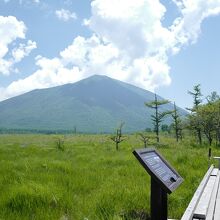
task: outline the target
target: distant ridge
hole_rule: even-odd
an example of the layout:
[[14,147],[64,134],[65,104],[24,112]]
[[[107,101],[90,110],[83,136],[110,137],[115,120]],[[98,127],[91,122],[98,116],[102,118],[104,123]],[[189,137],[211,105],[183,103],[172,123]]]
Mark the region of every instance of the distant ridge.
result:
[[[152,128],[150,117],[152,110],[146,107],[143,103],[154,100],[154,94],[148,91],[120,81],[105,76],[95,75],[72,84],[68,84],[51,88],[34,90],[19,96],[0,102],[0,128],[13,129],[27,129],[50,130],[72,130],[76,129],[79,132],[97,133],[106,132],[113,132],[120,122],[125,122],[124,131],[129,132],[139,131],[148,128]],[[173,109],[173,105],[168,103],[164,108],[168,110]],[[186,114],[185,110],[181,110],[182,114]]]

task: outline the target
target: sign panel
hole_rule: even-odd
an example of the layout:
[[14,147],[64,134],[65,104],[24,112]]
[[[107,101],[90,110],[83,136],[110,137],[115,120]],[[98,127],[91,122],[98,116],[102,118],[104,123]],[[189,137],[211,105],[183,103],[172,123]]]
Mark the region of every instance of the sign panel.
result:
[[151,176],[151,177],[155,179],[167,193],[172,193],[183,181],[183,179],[167,161],[154,149],[148,149],[144,148],[146,149],[135,150],[133,153],[146,170]]

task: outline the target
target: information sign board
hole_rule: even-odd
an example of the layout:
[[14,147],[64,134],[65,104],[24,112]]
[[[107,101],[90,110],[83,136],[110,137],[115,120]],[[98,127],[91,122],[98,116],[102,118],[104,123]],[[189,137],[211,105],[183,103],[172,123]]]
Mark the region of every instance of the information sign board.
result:
[[171,193],[183,182],[183,179],[167,161],[154,149],[143,148],[145,149],[134,150],[134,152],[133,153],[149,174],[166,192],[170,194]]

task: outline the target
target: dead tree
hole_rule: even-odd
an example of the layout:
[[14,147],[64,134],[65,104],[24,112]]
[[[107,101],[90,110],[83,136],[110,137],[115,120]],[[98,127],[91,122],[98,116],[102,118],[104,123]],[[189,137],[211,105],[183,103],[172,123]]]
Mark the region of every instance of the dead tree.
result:
[[157,138],[155,137],[149,136],[149,135],[143,132],[142,133],[138,133],[139,136],[141,141],[144,143],[144,146],[146,149],[149,142],[150,139],[153,138]]
[[125,123],[121,123],[119,127],[119,128],[116,129],[116,134],[114,136],[110,137],[111,140],[115,142],[116,146],[116,150],[120,149],[119,148],[119,144],[123,141],[125,140],[122,136],[122,128],[124,124]]
[[55,142],[56,148],[61,151],[65,151],[64,138],[65,137],[58,137]]

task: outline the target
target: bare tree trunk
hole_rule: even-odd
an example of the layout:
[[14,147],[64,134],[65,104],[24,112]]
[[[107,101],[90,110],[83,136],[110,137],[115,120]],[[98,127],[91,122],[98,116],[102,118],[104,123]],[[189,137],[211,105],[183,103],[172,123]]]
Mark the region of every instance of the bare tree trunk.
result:
[[179,141],[179,137],[178,130],[176,127],[175,131],[176,135],[176,141],[178,142]]
[[116,141],[116,150],[118,150],[118,141]]
[[202,138],[201,129],[197,129],[197,133],[200,146],[201,144],[202,146]]
[[[156,121],[155,125],[156,137],[158,144],[160,140],[159,139],[159,128],[158,115],[158,107],[156,104]],[[155,97],[156,102],[157,101],[157,97]]]

